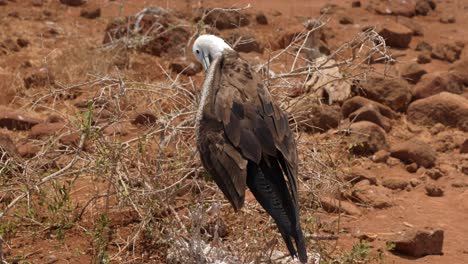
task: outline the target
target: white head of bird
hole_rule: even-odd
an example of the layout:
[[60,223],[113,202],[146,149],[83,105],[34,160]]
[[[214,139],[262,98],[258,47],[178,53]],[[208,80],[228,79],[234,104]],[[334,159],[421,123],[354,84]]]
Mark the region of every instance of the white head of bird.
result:
[[197,38],[193,45],[193,52],[198,61],[203,65],[205,71],[208,71],[210,65],[217,57],[221,55],[224,50],[233,50],[223,39],[213,35],[205,34],[207,35],[202,35]]

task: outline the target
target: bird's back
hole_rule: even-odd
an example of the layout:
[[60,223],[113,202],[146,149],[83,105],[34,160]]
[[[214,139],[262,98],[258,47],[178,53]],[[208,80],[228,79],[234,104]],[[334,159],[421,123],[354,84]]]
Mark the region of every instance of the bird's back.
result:
[[204,86],[201,107],[199,113],[197,144],[203,164],[212,177],[236,210],[240,209],[244,203],[245,189],[247,185],[258,201],[274,219],[292,255],[296,254],[291,238],[296,242],[300,260],[306,259],[306,253],[302,231],[300,227],[297,200],[297,154],[296,145],[292,132],[289,127],[287,114],[283,111],[273,102],[273,98],[263,84],[260,78],[242,58],[235,51],[227,51],[211,65]]

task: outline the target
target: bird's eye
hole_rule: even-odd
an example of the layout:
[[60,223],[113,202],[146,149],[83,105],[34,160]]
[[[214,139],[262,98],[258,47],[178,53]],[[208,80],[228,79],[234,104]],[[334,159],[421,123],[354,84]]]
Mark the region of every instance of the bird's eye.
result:
[[196,50],[196,53],[199,54],[201,52],[198,50]]

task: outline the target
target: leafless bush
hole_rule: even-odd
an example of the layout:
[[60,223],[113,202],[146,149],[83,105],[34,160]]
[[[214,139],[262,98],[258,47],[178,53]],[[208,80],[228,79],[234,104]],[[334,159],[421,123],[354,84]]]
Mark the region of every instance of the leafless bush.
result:
[[[9,248],[9,235],[19,230],[30,233],[29,226],[38,227],[40,233],[52,233],[59,239],[65,239],[67,230],[72,229],[90,235],[94,262],[142,262],[152,259],[174,263],[243,263],[255,261],[280,261],[276,250],[283,245],[270,238],[278,235],[272,221],[256,203],[247,203],[242,212],[234,214],[199,162],[194,140],[194,117],[199,102],[193,79],[166,73],[167,79],[157,83],[143,82],[125,74],[114,64],[107,63],[115,59],[118,41],[99,48],[107,52],[67,53],[54,65],[51,61],[47,66],[52,68],[58,77],[56,85],[47,90],[27,92],[20,100],[29,108],[59,114],[66,122],[66,129],[59,134],[32,141],[41,149],[33,158],[0,157],[0,218],[2,223],[16,223],[11,229],[2,224],[4,248]],[[388,60],[384,42],[373,29],[357,35],[355,39],[345,43],[322,61],[312,60],[307,55],[309,37],[326,23],[321,24],[298,35],[288,47],[271,55],[268,61],[257,66],[277,99],[285,109],[291,110],[295,101],[288,96],[288,88],[302,88],[307,95],[306,84],[314,73],[325,74],[327,68],[338,67],[342,73],[341,77],[329,76],[329,82],[351,82],[368,74],[365,64],[375,53]],[[300,132],[295,121],[299,113],[292,113],[291,124],[297,134],[301,162],[300,169],[302,215],[305,222],[314,217],[319,194],[343,188],[340,176],[348,161],[342,151],[340,137],[316,142],[317,138]],[[142,108],[154,113],[157,122],[147,125],[139,125],[137,136],[123,137],[119,132],[109,133],[106,129],[113,126],[129,123]],[[229,240],[220,238],[217,231],[210,235],[201,231],[209,217],[229,222]],[[304,226],[314,250],[318,248],[323,257],[330,253],[333,247],[310,233],[316,231],[316,226],[307,222]],[[124,44],[121,51],[146,43],[146,36],[135,37],[141,13],[136,15],[137,21],[126,37],[119,41]],[[288,72],[274,72],[276,64],[283,64],[284,58],[290,63]],[[81,107],[69,106],[75,98],[85,98]],[[64,144],[63,137],[75,135],[75,142]],[[93,62],[86,66],[77,63],[84,58]],[[102,112],[107,112],[107,118],[102,118]],[[160,64],[160,71],[165,72]],[[237,12],[244,9],[231,10]]]

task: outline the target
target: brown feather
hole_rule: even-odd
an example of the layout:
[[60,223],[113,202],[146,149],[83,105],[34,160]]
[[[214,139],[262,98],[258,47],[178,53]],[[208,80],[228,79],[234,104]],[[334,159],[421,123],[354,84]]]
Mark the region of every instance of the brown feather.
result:
[[272,97],[263,84],[259,76],[253,72],[247,63],[234,51],[225,51],[222,56],[214,61],[208,74],[213,74],[212,83],[205,83],[210,90],[206,99],[207,104],[202,107],[202,115],[198,125],[197,144],[203,164],[212,177],[236,210],[240,209],[244,203],[245,191],[247,184],[261,204],[274,218],[292,255],[296,254],[295,250],[291,243],[291,237],[294,237],[301,261],[306,260],[306,251],[302,232],[299,221],[297,189],[297,155],[296,144],[288,123],[288,116],[273,101]]

